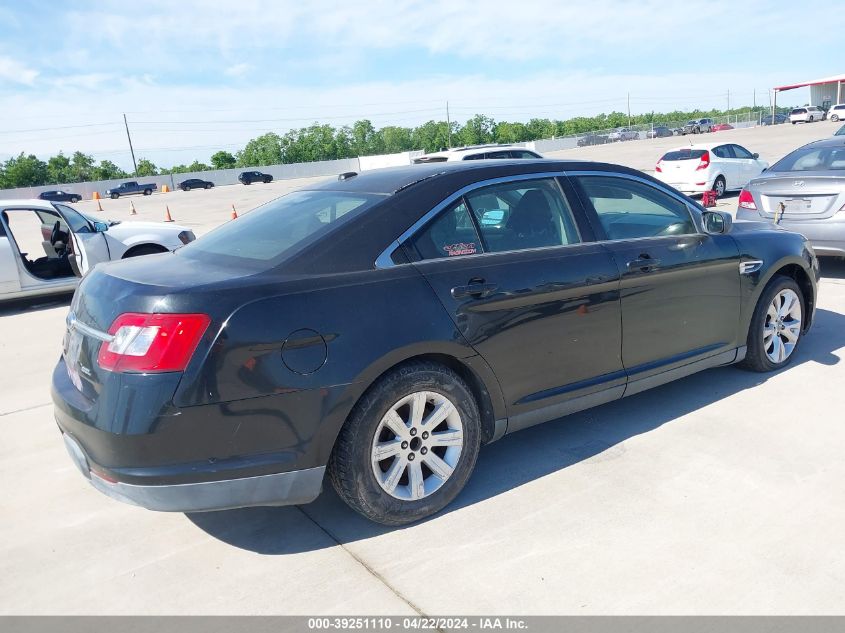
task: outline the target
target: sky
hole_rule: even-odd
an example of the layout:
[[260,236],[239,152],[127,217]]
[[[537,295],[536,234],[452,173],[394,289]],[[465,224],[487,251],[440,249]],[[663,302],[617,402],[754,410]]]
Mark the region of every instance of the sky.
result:
[[[626,110],[629,93],[632,113],[718,107],[742,105],[769,103],[768,88],[845,72],[841,55],[845,13],[820,2],[800,6],[778,0],[685,2],[641,1],[478,0],[238,1],[157,0],[76,2],[0,0],[0,160],[23,151],[43,157],[80,150],[130,169],[131,163],[122,114],[126,114],[138,158],[147,157],[160,166],[204,160],[220,148],[235,152],[251,138],[271,130],[280,133],[318,121],[338,126],[368,117],[376,127],[391,125],[413,126],[432,119],[445,120],[447,100],[452,119],[462,122],[479,112],[498,120],[525,121],[533,117],[565,118]],[[780,95],[779,103],[802,104],[810,97],[806,88]]]

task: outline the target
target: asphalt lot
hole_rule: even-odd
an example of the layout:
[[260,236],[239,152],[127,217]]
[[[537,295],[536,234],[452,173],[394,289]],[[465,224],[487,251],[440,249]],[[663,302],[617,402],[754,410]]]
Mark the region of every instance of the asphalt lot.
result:
[[[0,305],[0,421],[5,435],[0,447],[0,517],[0,613],[5,614],[594,614],[842,614],[845,610],[845,550],[841,533],[845,517],[845,426],[842,422],[845,405],[845,262],[825,259],[816,323],[787,370],[765,376],[729,367],[708,371],[645,393],[512,435],[482,450],[476,472],[457,501],[441,514],[418,525],[393,530],[371,524],[346,508],[329,487],[314,504],[299,507],[250,509],[193,515],[155,513],[114,502],[92,489],[72,466],[52,418],[48,379],[59,354],[67,298]],[[133,198],[141,219],[153,219],[168,204],[175,219],[202,233],[230,216],[232,202],[241,211],[305,183],[300,181]],[[735,139],[753,151],[782,153],[833,128],[826,123],[717,134],[756,134],[758,145]],[[586,154],[615,150],[621,155],[658,140],[574,150]],[[129,202],[105,200],[106,215],[127,220]]]

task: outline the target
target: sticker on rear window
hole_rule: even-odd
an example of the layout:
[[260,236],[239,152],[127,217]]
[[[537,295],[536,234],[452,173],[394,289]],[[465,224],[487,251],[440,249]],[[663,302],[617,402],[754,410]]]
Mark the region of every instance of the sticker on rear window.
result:
[[476,247],[474,243],[455,243],[457,244],[447,245],[443,247],[449,257],[455,256],[475,254],[477,251]]

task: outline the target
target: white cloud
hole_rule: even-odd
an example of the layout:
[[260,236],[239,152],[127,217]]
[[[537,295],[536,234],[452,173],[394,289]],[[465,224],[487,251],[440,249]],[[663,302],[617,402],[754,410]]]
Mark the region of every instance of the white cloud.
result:
[[34,84],[39,72],[10,57],[0,56],[0,82],[4,81],[31,86]]
[[245,74],[252,69],[252,65],[247,63],[239,63],[229,67],[224,70],[224,74],[231,77],[239,77]]

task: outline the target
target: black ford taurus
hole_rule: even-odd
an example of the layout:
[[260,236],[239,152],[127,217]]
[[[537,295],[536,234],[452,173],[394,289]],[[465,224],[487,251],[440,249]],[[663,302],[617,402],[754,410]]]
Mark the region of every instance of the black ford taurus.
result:
[[319,495],[326,473],[342,498],[371,520],[394,525],[414,521],[440,510],[458,494],[472,472],[480,446],[513,431],[632,394],[711,367],[736,363],[761,372],[789,364],[814,315],[819,263],[803,237],[768,224],[732,222],[729,215],[707,210],[652,178],[623,167],[597,163],[522,160],[439,163],[354,174],[279,198],[172,253],[99,265],[84,278],[72,301],[62,355],[52,377],[55,414],[71,457],[94,486],[112,497],[156,510],[189,511],[310,502]]

